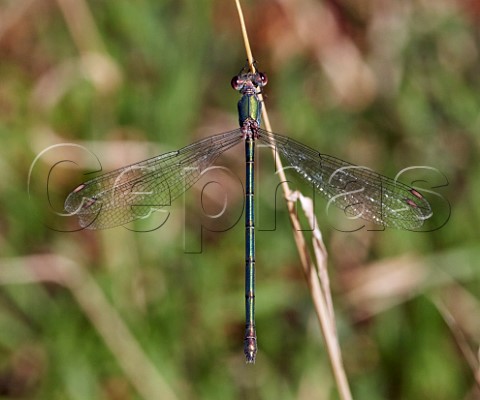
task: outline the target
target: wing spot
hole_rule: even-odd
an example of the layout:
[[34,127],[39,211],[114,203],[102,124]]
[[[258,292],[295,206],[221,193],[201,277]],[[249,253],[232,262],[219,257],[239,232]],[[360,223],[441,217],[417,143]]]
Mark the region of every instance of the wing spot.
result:
[[84,198],[85,200],[84,204],[82,205],[82,209],[84,210],[89,208],[98,201],[97,200],[96,198]]
[[405,201],[410,207],[414,208],[418,208],[418,205],[410,199],[405,199]]
[[86,185],[84,184],[79,185],[77,188],[74,189],[72,193],[77,193],[83,189]]
[[410,192],[412,194],[419,199],[423,199],[423,197],[419,192],[414,189],[411,189]]

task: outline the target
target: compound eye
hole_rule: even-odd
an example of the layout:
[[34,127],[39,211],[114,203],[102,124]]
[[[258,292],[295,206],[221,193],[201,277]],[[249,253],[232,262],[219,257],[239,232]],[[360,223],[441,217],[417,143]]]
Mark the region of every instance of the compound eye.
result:
[[238,91],[239,90],[243,87],[244,83],[244,80],[240,78],[240,76],[236,75],[238,76],[234,76],[231,81],[231,85],[233,89]]
[[257,84],[262,87],[266,85],[268,82],[268,78],[266,74],[261,72],[259,72],[258,75]]

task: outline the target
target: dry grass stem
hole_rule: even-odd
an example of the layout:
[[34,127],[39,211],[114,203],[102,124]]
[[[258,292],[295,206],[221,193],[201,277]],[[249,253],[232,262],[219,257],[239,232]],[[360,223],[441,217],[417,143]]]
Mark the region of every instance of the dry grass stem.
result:
[[[473,350],[469,344],[465,333],[452,312],[440,297],[434,297],[433,302],[449,328],[458,347],[471,370],[478,389],[480,389],[480,361],[478,355]],[[458,286],[457,295],[459,292],[466,292]],[[459,295],[464,297],[465,293]]]
[[[352,398],[346,374],[343,365],[339,343],[336,333],[334,316],[329,285],[328,274],[326,266],[327,254],[319,229],[313,214],[313,208],[309,207],[307,199],[299,193],[296,198],[301,199],[302,206],[306,212],[307,219],[313,221],[313,245],[316,264],[312,259],[307,243],[302,233],[301,226],[296,213],[295,204],[291,197],[292,193],[289,187],[280,158],[274,149],[274,157],[278,174],[286,200],[289,216],[293,229],[294,237],[299,254],[303,270],[313,301],[322,332],[324,336],[331,366],[339,393],[341,399],[348,400]],[[235,0],[240,20],[241,27],[250,68],[254,73],[253,57],[249,43],[248,36],[241,7],[239,0]],[[263,104],[262,115],[267,131],[272,131],[266,108],[260,92],[259,97]]]

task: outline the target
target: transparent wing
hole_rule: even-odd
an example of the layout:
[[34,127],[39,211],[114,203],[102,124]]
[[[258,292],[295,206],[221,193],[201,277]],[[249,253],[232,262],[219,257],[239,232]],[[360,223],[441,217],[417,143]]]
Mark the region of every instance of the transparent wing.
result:
[[423,225],[424,221],[432,216],[431,208],[427,200],[416,190],[402,183],[379,174],[365,167],[360,167],[331,156],[322,154],[303,144],[284,136],[260,129],[258,133],[259,141],[277,149],[278,153],[283,156],[302,178],[315,187],[317,191],[326,197],[336,206],[343,210],[349,217],[360,218],[383,226],[409,230],[417,229]]
[[209,167],[217,158],[220,154],[242,141],[242,132],[237,129],[232,131],[212,136],[194,143],[179,150],[161,155],[118,169],[95,178],[80,185],[69,194],[65,202],[65,210],[72,215],[78,215],[80,226],[92,229],[103,229],[123,225],[134,220],[148,217],[152,212],[168,205],[189,188],[200,178],[202,171]]

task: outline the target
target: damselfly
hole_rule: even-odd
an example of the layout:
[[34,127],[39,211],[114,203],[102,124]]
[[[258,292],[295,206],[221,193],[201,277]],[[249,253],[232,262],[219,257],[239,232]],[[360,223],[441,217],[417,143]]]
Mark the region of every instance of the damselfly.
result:
[[260,128],[262,105],[257,93],[267,84],[267,76],[260,72],[251,72],[245,67],[232,81],[232,87],[243,95],[238,103],[238,109],[240,128],[212,136],[189,145],[177,151],[171,152],[115,170],[81,184],[70,193],[65,202],[65,208],[70,214],[78,216],[80,225],[89,229],[103,229],[122,225],[148,216],[178,197],[199,180],[204,170],[213,164],[219,155],[244,140],[245,145],[246,165],[245,204],[245,236],[246,256],[245,279],[246,314],[246,328],[244,340],[244,352],[248,363],[256,362],[257,342],[255,323],[254,279],[255,273],[254,154],[256,141],[276,149],[298,174],[349,216],[366,220],[382,226],[411,230],[419,228],[432,214],[430,206],[422,194],[413,188],[363,167],[359,167],[331,156],[322,154],[303,144],[289,138]]

